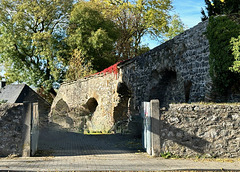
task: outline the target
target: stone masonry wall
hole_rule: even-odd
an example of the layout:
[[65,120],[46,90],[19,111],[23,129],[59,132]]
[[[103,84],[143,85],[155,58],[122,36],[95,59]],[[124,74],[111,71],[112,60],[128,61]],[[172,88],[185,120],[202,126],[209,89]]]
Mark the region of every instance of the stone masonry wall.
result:
[[209,157],[240,157],[240,112],[240,105],[228,104],[203,105],[199,104],[171,104],[168,110],[161,112],[160,126],[161,130],[160,134],[161,150],[163,152],[170,152],[176,155],[185,156],[192,156],[203,155]]
[[114,122],[114,116],[113,118],[114,109],[119,101],[120,98],[117,93],[117,85],[118,81],[114,74],[100,75],[102,76],[97,75],[92,77],[80,80],[67,84],[63,84],[58,91],[58,93],[52,104],[52,110],[50,114],[50,120],[60,125],[65,128],[69,128],[78,131],[85,129],[92,131],[102,131],[106,132],[110,130],[113,126]]
[[179,35],[163,44],[140,56],[118,64],[118,72],[117,76],[113,74],[99,75],[92,76],[67,84],[62,84],[52,105],[50,116],[52,122],[54,122],[66,128],[74,128],[74,130],[82,130],[84,129],[106,131],[111,130],[120,120],[120,125],[132,119],[139,121],[139,118],[141,102],[153,99],[159,99],[161,106],[168,107],[169,104],[174,102],[176,103],[202,101],[208,99],[208,95],[211,90],[211,80],[209,74],[209,64],[208,60],[209,54],[209,46],[208,41],[205,35],[206,29],[208,22],[205,21]]
[[0,106],[0,157],[3,156],[7,156],[11,154],[21,155],[22,151],[22,139],[23,119],[23,108],[24,110],[23,104],[3,104],[1,105]]
[[194,102],[207,100],[209,92],[211,89],[211,79],[209,73],[209,44],[205,34],[208,21],[205,21],[186,31],[172,39],[146,53],[141,56],[134,58],[119,65],[122,78],[122,80],[128,87],[131,91],[132,95],[132,108],[138,111],[142,101],[149,101],[152,99],[159,99],[161,106],[167,106],[171,103]]

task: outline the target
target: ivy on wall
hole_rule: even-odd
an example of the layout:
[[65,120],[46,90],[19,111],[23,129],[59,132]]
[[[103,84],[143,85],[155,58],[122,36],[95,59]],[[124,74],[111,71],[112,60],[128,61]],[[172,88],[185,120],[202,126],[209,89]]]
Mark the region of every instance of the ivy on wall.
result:
[[209,23],[207,29],[207,37],[209,41],[210,47],[210,54],[209,58],[210,68],[210,73],[214,86],[215,91],[219,94],[222,95],[227,95],[229,90],[233,89],[235,84],[240,81],[240,75],[231,71],[230,70],[229,68],[233,65],[234,59],[233,53],[232,50],[232,46],[230,42],[233,37],[236,38],[240,35],[240,24],[238,24],[235,20],[234,22],[234,17],[228,16],[220,16],[216,17],[210,17],[209,19]]

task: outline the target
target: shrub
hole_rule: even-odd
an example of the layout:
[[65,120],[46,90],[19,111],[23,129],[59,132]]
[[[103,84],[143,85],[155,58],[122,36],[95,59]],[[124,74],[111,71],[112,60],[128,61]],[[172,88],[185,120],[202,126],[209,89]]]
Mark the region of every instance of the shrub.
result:
[[236,22],[232,20],[232,17],[228,16],[220,16],[216,17],[210,17],[209,22],[207,29],[207,37],[209,41],[210,47],[210,54],[209,58],[210,68],[210,73],[214,86],[215,91],[216,91],[221,95],[225,95],[227,94],[229,89],[233,87],[235,83],[237,83],[240,79],[240,75],[232,72],[229,69],[232,65],[234,61],[234,57],[232,53],[232,47],[230,43],[232,37],[238,37],[239,34],[240,36],[240,25]]

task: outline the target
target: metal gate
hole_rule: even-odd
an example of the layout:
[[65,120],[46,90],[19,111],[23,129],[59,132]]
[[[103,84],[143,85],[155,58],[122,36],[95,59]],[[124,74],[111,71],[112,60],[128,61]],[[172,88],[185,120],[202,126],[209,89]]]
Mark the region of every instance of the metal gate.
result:
[[149,102],[142,102],[141,109],[141,115],[143,120],[142,139],[142,143],[144,148],[149,155],[158,156],[160,155],[161,148],[160,145],[160,121],[159,104],[159,100],[152,100]]
[[143,119],[143,127],[142,140],[144,148],[145,149],[147,153],[151,155],[151,151],[152,149],[151,144],[152,146],[151,141],[151,121],[150,106],[150,102],[142,102],[141,115]]

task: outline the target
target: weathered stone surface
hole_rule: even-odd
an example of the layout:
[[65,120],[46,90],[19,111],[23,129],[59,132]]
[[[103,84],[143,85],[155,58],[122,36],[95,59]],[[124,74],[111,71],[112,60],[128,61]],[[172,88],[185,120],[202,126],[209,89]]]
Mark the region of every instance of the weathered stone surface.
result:
[[223,104],[223,105],[214,104],[212,105],[190,104],[170,104],[168,111],[162,112],[161,117],[160,123],[161,133],[161,146],[162,152],[170,152],[176,154],[176,155],[187,156],[206,155],[214,157],[240,157],[240,109],[239,111],[240,105]]
[[[142,101],[149,101],[153,99],[160,99],[160,106],[167,106],[171,103],[192,102],[203,101],[208,98],[206,96],[211,89],[211,79],[209,73],[209,64],[208,60],[209,54],[209,43],[204,33],[206,32],[207,21],[205,21],[175,37],[175,38],[155,48],[143,55],[123,63],[119,64],[122,80],[128,87],[131,92],[133,98],[131,100],[133,108],[138,110]],[[209,90],[206,89],[207,85],[210,87]]]
[[[136,58],[118,64],[118,75],[111,74],[91,76],[87,78],[70,83],[61,85],[57,95],[52,105],[52,111],[50,114],[52,121],[60,124],[58,121],[66,121],[60,125],[67,127],[82,130],[84,125],[87,130],[108,131],[115,128],[114,124],[128,122],[136,122],[130,120],[138,118],[129,118],[140,114],[138,113],[142,102],[154,99],[158,99],[161,106],[166,107],[171,103],[203,101],[208,98],[209,92],[211,89],[211,79],[209,75],[209,65],[208,61],[209,51],[209,45],[205,35],[207,23],[207,20],[177,36],[173,39]],[[64,113],[57,109],[60,100],[65,102],[69,109]],[[94,110],[89,109],[87,102],[94,99],[98,104]],[[81,113],[80,117],[75,117],[73,109],[80,109],[84,111],[90,111],[90,113]],[[66,122],[68,118],[72,118],[73,123]],[[55,118],[63,117],[63,120],[59,119],[56,122]]]
[[[91,131],[103,131],[107,132],[113,127],[114,123],[114,115],[117,107],[121,100],[117,92],[117,87],[118,81],[113,73],[107,75],[99,76],[95,76],[68,84],[62,85],[59,90],[57,96],[54,100],[52,106],[52,111],[50,114],[51,121],[59,124],[66,128],[72,128],[76,131],[87,129]],[[65,122],[61,119],[70,119],[74,122]]]
[[23,104],[3,104],[1,105],[0,106],[0,157],[3,156],[7,156],[11,154],[21,155],[22,151],[22,139],[23,119],[23,108],[24,110]]

